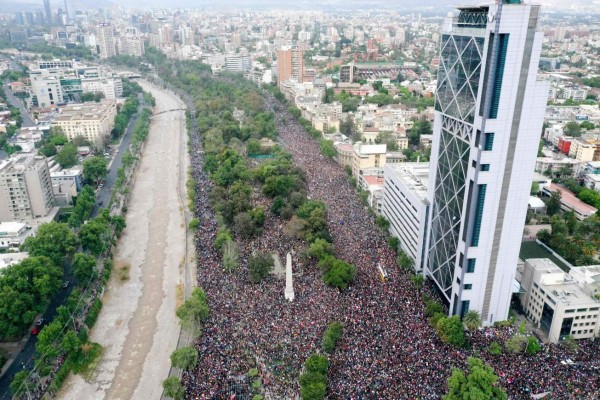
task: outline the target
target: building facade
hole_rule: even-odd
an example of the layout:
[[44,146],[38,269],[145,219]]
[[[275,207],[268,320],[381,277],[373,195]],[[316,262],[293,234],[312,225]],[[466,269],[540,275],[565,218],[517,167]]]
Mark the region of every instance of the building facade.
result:
[[70,141],[79,136],[86,138],[98,146],[108,139],[114,124],[114,118],[117,113],[115,100],[104,100],[100,103],[92,102],[88,102],[81,104],[73,104],[62,108],[60,114],[56,117],[52,123],[52,127],[58,126],[62,128],[63,132]]
[[288,46],[283,46],[278,53],[278,85],[289,80],[294,80],[297,82],[302,83],[304,74],[304,68],[303,51],[297,48],[293,48]]
[[600,336],[600,266],[575,267],[568,273],[561,270],[555,263],[548,259],[527,259],[525,263],[521,282],[524,292],[521,296],[521,302],[528,318],[540,329],[544,332],[550,342],[556,342],[570,336],[576,339],[588,339]]
[[450,314],[462,315],[469,310],[478,310],[485,326],[507,318],[536,157],[543,121],[549,84],[536,79],[543,36],[537,29],[540,6],[523,4],[518,0],[504,0],[495,4],[459,8],[458,15],[448,17],[444,23],[441,41],[440,65],[436,95],[429,192],[430,211],[425,274],[432,279],[449,305]]
[[386,164],[384,168],[384,184],[382,205],[381,209],[382,213],[390,223],[390,234],[399,239],[401,248],[407,255],[413,259],[415,271],[419,272],[423,271],[424,265],[425,240],[429,203],[427,199],[427,189],[429,170],[429,163],[403,163],[399,164]]
[[100,23],[97,27],[97,35],[98,51],[100,58],[107,58],[111,57],[116,56],[116,46],[113,29],[112,25],[108,23]]
[[54,205],[54,199],[50,175],[45,157],[28,155],[20,155],[4,161],[0,165],[0,222],[17,221],[25,221],[46,216]]

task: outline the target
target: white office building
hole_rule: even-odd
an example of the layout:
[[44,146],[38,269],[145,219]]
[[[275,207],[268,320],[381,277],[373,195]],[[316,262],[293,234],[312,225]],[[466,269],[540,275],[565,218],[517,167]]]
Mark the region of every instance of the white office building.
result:
[[401,249],[414,260],[414,269],[419,272],[423,271],[424,253],[424,246],[426,230],[426,222],[429,204],[427,197],[427,190],[429,171],[429,163],[402,163],[398,164],[386,164],[384,168],[384,185],[382,205],[381,209],[382,213],[390,223],[390,234],[399,239]]
[[113,29],[112,25],[108,23],[100,23],[97,27],[97,35],[98,53],[102,59],[111,57],[116,56],[116,46]]
[[521,296],[521,301],[527,316],[547,337],[549,341],[556,342],[570,336],[576,339],[588,339],[600,336],[600,266],[592,266],[572,268],[569,273],[562,271],[555,263],[548,259],[527,259],[524,266],[521,284],[525,292]]
[[539,141],[550,82],[538,81],[536,77],[543,36],[538,30],[540,5],[522,4],[520,0],[503,0],[495,4],[460,7],[457,14],[447,17],[442,29],[440,63],[436,94],[434,128],[428,198],[430,206],[425,274],[432,279],[449,305],[450,314],[462,315],[469,310],[479,311],[485,326],[507,318]]

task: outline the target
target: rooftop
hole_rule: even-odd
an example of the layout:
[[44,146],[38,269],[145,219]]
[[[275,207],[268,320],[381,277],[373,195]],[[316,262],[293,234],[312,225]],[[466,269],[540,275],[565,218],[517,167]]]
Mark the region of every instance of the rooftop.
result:
[[584,214],[591,214],[599,211],[594,207],[582,201],[575,196],[576,195],[564,187],[558,184],[552,182],[546,187],[552,192],[559,190],[561,193],[561,202],[571,208]]
[[423,202],[427,202],[427,192],[429,173],[429,163],[410,163],[386,164],[385,168],[386,174],[392,174],[408,188],[420,198]]

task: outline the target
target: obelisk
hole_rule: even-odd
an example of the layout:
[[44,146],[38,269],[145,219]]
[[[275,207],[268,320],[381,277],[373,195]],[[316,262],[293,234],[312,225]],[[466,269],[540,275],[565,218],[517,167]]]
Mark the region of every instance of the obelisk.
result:
[[285,293],[284,295],[286,300],[293,301],[295,296],[294,295],[293,283],[292,268],[292,258],[290,253],[288,252],[286,256],[286,282]]

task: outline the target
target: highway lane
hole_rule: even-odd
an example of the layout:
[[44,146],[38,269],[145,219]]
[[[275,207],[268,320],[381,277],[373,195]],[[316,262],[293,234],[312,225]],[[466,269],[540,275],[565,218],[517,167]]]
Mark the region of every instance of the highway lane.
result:
[[[138,118],[139,112],[143,106],[142,99],[140,95],[140,107],[137,112],[131,120],[127,128],[119,147],[119,151],[114,154],[114,158],[107,176],[104,187],[98,190],[97,199],[92,211],[90,218],[96,217],[101,208],[99,204],[101,200],[105,206],[110,200],[112,189],[117,176],[117,171],[122,165],[122,155],[131,143],[132,133]],[[38,338],[32,335],[28,335],[25,345],[22,350],[8,369],[0,378],[0,400],[7,400],[11,399],[10,388],[10,383],[16,373],[20,371],[26,366],[32,368],[35,355],[35,344]],[[43,315],[46,321],[51,321],[56,315],[56,308],[63,304],[70,293],[74,285],[70,284],[66,289],[62,289],[60,293],[51,302],[47,310]],[[73,283],[75,279],[66,268],[65,275],[65,279]]]

